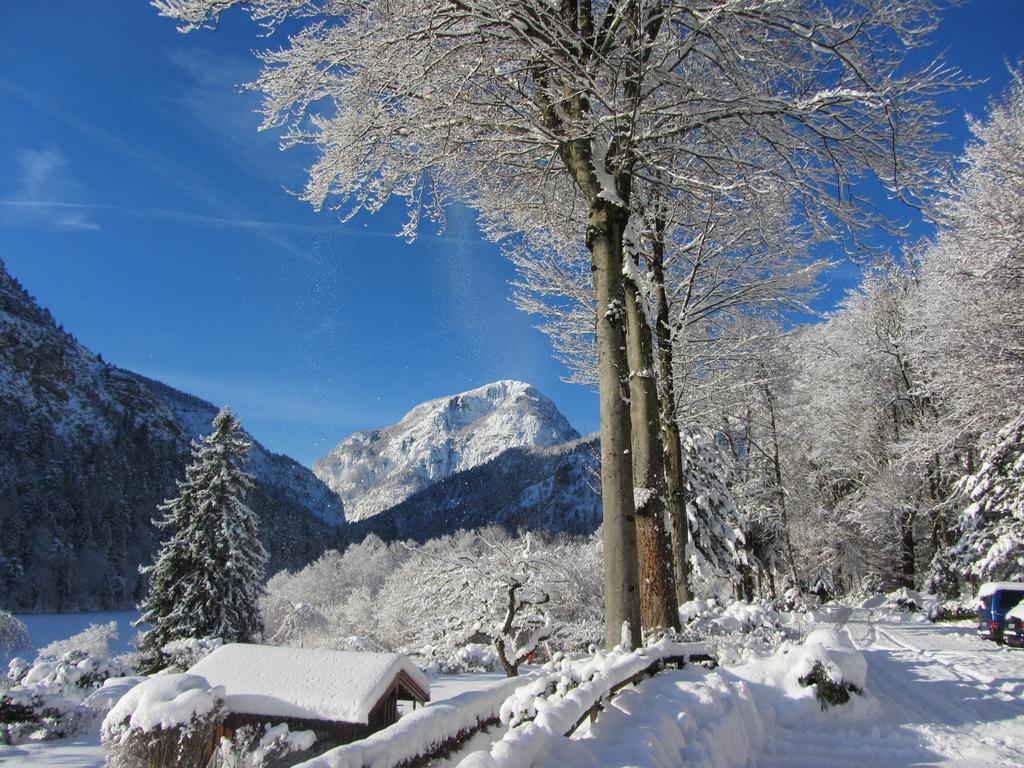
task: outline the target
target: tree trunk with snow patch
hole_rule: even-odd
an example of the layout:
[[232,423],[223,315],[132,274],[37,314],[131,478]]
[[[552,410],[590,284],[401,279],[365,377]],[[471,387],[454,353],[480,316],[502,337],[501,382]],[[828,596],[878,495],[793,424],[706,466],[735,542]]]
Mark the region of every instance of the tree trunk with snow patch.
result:
[[627,354],[630,372],[629,378],[633,483],[636,519],[641,618],[643,629],[679,628],[678,605],[672,575],[670,547],[664,523],[667,509],[667,492],[664,468],[658,398],[655,381],[652,334],[636,279],[637,265],[632,254],[626,252],[623,257],[627,267],[624,282]]

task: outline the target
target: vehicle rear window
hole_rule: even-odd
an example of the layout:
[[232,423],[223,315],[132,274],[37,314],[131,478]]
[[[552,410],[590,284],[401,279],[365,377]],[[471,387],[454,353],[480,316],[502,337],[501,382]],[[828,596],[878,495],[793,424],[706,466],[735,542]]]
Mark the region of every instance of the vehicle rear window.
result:
[[1000,611],[1006,611],[1014,607],[1024,599],[1024,591],[997,591],[994,596],[996,598],[995,605]]

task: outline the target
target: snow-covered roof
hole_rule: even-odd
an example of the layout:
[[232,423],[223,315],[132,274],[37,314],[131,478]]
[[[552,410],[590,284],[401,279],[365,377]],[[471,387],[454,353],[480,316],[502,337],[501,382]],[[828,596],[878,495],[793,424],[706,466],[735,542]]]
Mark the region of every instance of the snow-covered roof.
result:
[[989,582],[982,585],[979,590],[978,599],[985,597],[999,591],[1007,590],[1018,591],[1024,591],[1024,582]]
[[407,695],[429,700],[429,683],[422,671],[405,656],[391,653],[370,653],[246,644],[223,645],[188,671],[206,678],[211,685],[224,687],[226,708],[235,713],[367,724],[371,711],[398,678]]

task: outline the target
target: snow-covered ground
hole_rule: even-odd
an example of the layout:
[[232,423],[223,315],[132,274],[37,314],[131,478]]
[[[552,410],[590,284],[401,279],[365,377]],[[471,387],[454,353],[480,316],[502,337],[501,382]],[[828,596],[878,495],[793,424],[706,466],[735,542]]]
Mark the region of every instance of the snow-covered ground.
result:
[[764,664],[755,663],[708,673],[690,669],[664,674],[620,695],[577,744],[563,744],[539,765],[696,767],[719,768],[764,768],[881,767],[945,765],[967,768],[1024,765],[1024,652],[978,640],[972,627],[895,621],[867,609],[842,609],[831,615],[834,622],[843,626],[867,661],[866,696],[853,698],[850,704],[821,713],[813,700],[798,701],[775,687],[766,686]]
[[[545,754],[540,765],[607,766],[706,766],[710,768],[774,768],[949,765],[976,768],[1024,765],[1024,650],[1007,649],[975,638],[973,627],[900,621],[880,611],[842,608],[822,616],[824,625],[842,626],[867,661],[866,694],[841,707],[821,712],[813,698],[798,699],[771,684],[770,666],[756,663],[710,672],[694,667],[661,675],[620,693],[594,726],[585,726],[574,739]],[[6,766],[101,768],[104,755],[96,737],[0,748],[0,764]],[[430,679],[434,702],[499,681],[501,674],[441,676]],[[488,748],[488,742],[501,737],[503,728],[477,738],[461,755]]]

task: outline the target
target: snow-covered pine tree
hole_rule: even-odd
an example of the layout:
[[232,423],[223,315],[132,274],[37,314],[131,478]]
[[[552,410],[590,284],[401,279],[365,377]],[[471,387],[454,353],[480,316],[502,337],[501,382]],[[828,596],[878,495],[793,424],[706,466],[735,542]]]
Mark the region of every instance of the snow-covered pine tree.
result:
[[950,551],[951,558],[969,575],[987,580],[1024,580],[1024,412],[1001,429],[991,444],[981,452],[981,464],[976,472],[963,478],[958,487],[969,503],[960,516],[961,539]]
[[743,591],[751,573],[751,558],[746,549],[746,522],[736,507],[726,482],[725,471],[714,434],[702,427],[691,427],[683,434],[683,449],[685,464],[685,479],[688,502],[687,514],[690,531],[687,556],[691,574],[704,582],[714,584],[717,579],[727,579],[738,593]]
[[267,554],[258,537],[258,519],[243,501],[253,484],[252,477],[243,470],[251,444],[228,405],[213,419],[213,431],[199,443],[193,442],[191,464],[187,467],[184,481],[178,481],[179,495],[159,506],[164,515],[157,525],[171,530],[171,537],[160,547],[153,565],[141,569],[150,576],[149,592],[140,607],[141,615],[138,624],[152,627],[144,633],[140,646],[147,668],[159,668],[164,662],[162,647],[172,641],[190,638],[219,638],[228,642],[249,642],[262,632],[262,622],[257,603],[264,591],[263,578]]

